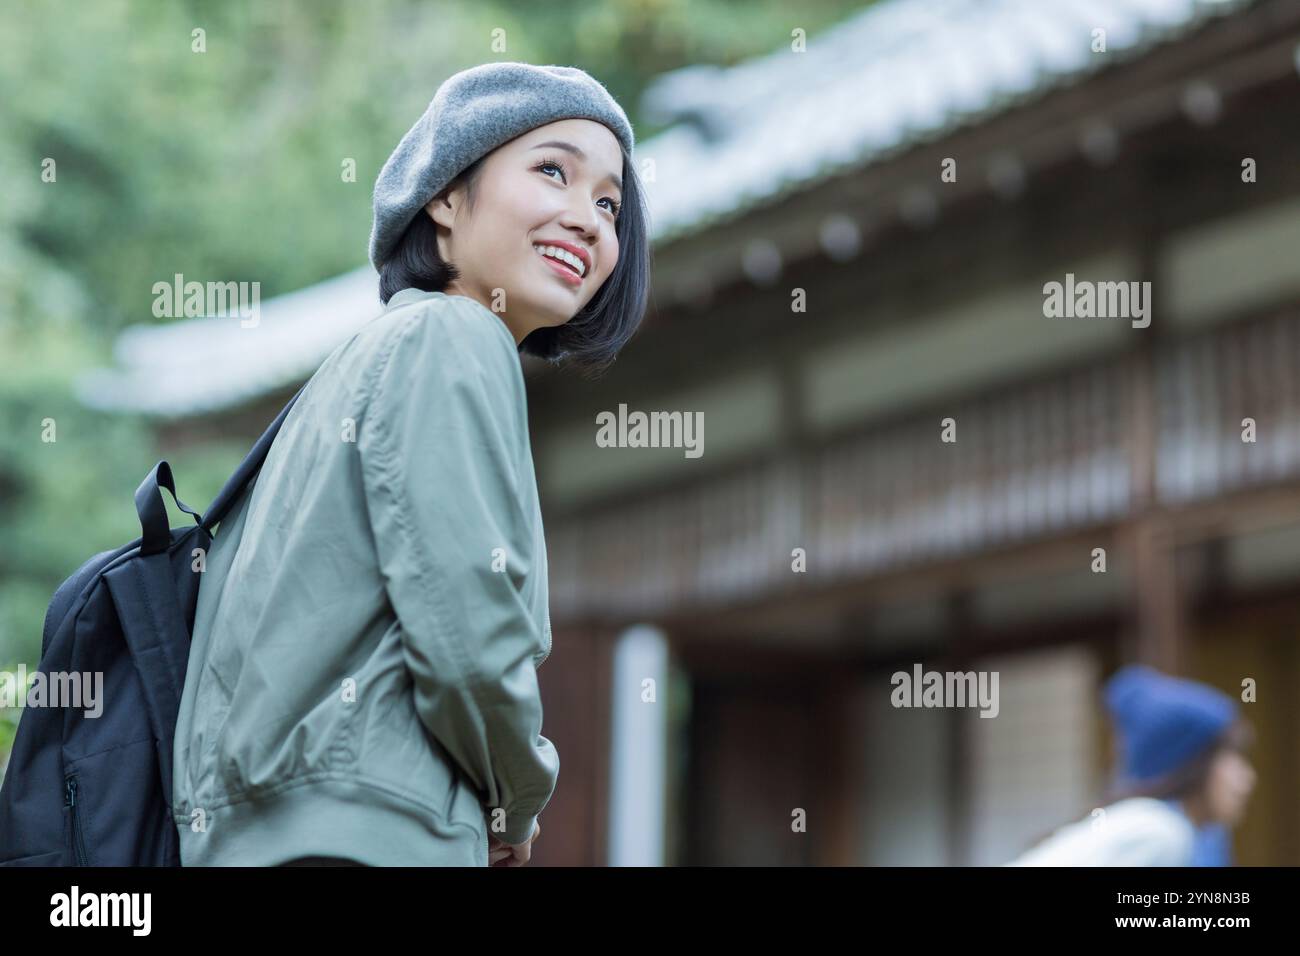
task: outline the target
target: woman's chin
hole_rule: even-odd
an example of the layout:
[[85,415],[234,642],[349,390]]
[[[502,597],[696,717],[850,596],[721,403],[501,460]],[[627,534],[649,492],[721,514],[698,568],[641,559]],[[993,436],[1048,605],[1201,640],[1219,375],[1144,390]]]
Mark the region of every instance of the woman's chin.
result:
[[574,297],[570,297],[566,300],[563,296],[548,295],[539,300],[532,312],[536,319],[532,324],[534,328],[545,327],[555,327],[565,324],[576,315],[581,306]]

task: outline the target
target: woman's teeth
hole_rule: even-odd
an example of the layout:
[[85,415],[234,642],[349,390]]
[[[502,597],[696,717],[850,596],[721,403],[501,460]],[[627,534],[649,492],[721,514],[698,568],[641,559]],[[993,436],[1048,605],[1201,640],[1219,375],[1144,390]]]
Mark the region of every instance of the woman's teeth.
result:
[[579,257],[559,247],[534,244],[533,248],[541,255],[557,259],[576,270],[579,276],[585,276],[586,267]]

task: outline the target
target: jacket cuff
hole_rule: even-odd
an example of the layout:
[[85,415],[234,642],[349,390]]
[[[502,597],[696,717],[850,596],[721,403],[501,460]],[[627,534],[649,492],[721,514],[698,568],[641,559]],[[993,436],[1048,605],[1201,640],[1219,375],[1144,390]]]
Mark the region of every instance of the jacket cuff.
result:
[[538,814],[525,814],[507,815],[504,830],[500,832],[493,829],[492,817],[490,813],[487,818],[488,826],[488,831],[491,836],[507,844],[516,845],[526,842],[535,830]]

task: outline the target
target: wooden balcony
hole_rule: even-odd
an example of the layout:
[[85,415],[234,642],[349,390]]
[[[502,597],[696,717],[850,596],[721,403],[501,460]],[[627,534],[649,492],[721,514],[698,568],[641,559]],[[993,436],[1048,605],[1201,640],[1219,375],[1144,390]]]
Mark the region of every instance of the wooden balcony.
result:
[[[617,502],[547,528],[555,616],[660,614],[673,609],[744,604],[785,590],[864,579],[1035,541],[1047,541],[1260,487],[1283,486],[1300,476],[1300,310],[1289,309],[1184,338],[1161,340],[1147,350],[1126,352],[1048,378],[1006,386],[854,432],[795,456],[788,452],[748,462],[696,484]],[[941,421],[948,416],[956,421],[956,442],[941,442]],[[795,548],[806,553],[806,575],[792,575]],[[1255,442],[1242,441],[1244,418],[1255,419]]]

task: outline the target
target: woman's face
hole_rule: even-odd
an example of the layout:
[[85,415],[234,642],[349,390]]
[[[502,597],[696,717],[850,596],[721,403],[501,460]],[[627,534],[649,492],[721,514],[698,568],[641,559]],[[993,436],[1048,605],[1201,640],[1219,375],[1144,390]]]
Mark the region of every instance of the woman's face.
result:
[[[619,252],[614,219],[621,200],[622,151],[617,139],[605,125],[585,119],[566,119],[541,126],[499,147],[486,158],[476,187],[475,204],[471,210],[462,185],[430,201],[426,209],[438,225],[439,252],[461,275],[445,292],[471,297],[501,315],[518,343],[535,328],[563,325],[589,302],[614,269]],[[561,243],[585,262],[582,276],[570,266],[538,252],[536,247]]]
[[1211,763],[1205,787],[1205,799],[1209,813],[1218,822],[1231,826],[1236,825],[1243,815],[1247,801],[1255,783],[1255,772],[1246,758],[1237,750],[1225,748],[1219,751]]

